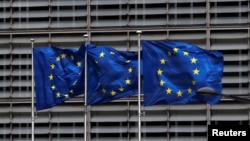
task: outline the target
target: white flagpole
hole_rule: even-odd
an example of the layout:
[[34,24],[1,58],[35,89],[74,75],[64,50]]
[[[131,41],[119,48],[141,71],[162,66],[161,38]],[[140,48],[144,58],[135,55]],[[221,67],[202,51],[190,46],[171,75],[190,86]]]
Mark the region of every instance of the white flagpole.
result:
[[[84,73],[85,77],[85,82],[84,86],[85,84],[84,88],[85,86],[84,91],[84,111],[85,109],[84,114],[84,141],[87,141],[87,48],[85,51],[85,67],[84,71],[85,75]],[[84,34],[85,44],[85,49],[88,42],[88,34]]]
[[32,120],[31,129],[32,127],[31,132],[31,140],[34,141],[34,124],[35,120],[34,111],[34,59],[33,52],[34,44],[35,40],[34,39],[30,39],[31,43],[32,51],[31,49],[32,59],[32,91],[31,102],[32,100],[31,104],[32,102],[31,107],[31,122]]
[[141,75],[140,77],[141,71],[141,67],[140,69],[141,65],[140,66],[141,58],[141,35],[142,31],[136,31],[136,32],[138,35],[138,141],[141,141]]

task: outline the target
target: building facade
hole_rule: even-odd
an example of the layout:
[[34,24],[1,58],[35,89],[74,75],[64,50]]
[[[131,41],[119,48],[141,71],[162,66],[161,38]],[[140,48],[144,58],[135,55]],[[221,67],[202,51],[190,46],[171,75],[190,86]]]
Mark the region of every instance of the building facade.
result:
[[[88,41],[97,45],[109,45],[119,50],[137,51],[138,30],[142,31],[141,38],[148,40],[169,40],[190,42],[208,50],[217,50],[223,53],[224,58],[223,87],[223,93],[238,96],[249,96],[250,61],[249,57],[250,39],[250,1],[245,0],[131,0],[0,0],[0,109],[0,137],[2,141],[26,141],[31,140],[31,107],[32,83],[31,38],[35,39],[34,46],[36,47],[52,45],[63,48],[78,48],[85,43],[84,34],[89,34]],[[82,95],[55,107],[41,111],[35,113],[35,130],[34,135],[36,141],[84,141],[84,126],[87,125],[87,141],[136,141],[138,137],[138,115],[137,96],[121,99],[105,104],[87,107],[87,123],[84,122],[84,96]],[[141,136],[143,141],[207,141],[207,125],[233,124],[250,125],[250,105],[229,99],[223,98],[220,104],[214,105],[202,104],[172,105],[159,105],[142,108],[141,127]]]

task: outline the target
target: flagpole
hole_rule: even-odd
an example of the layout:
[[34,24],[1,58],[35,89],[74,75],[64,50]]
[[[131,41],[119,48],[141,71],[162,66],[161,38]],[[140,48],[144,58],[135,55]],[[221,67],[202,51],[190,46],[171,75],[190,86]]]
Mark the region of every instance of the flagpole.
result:
[[141,73],[141,67],[140,69],[141,65],[140,66],[141,58],[141,35],[142,31],[138,31],[140,30],[136,31],[136,32],[138,35],[138,141],[141,141],[141,75],[140,77]]
[[[85,86],[84,91],[85,91],[84,94],[84,110],[85,108],[84,115],[84,141],[87,141],[87,48],[85,51],[85,67],[84,71],[85,75],[84,73],[85,77],[85,81],[84,86],[85,84],[84,88]],[[85,43],[85,49],[88,42],[88,34],[84,34],[83,37],[84,35]]]
[[32,102],[31,107],[31,122],[32,120],[31,126],[32,130],[31,128],[31,140],[34,141],[34,123],[35,119],[34,112],[34,59],[33,52],[34,44],[35,40],[34,39],[30,39],[31,43],[32,50],[31,51],[32,57],[31,55],[32,61],[32,87],[31,85],[32,89],[32,91],[31,102],[32,100],[31,104]]

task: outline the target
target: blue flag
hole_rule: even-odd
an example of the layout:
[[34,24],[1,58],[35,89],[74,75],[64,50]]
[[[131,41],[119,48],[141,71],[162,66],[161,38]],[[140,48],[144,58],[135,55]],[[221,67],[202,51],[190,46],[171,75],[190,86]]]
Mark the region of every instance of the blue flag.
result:
[[220,52],[209,50],[205,50],[189,43],[181,42],[153,41],[144,41],[143,39],[142,44],[143,71],[144,83],[143,89],[144,97],[144,106],[147,106],[161,104],[176,104],[199,103],[204,103],[215,104],[220,101],[220,96],[206,96],[196,95],[196,91],[201,88],[205,87],[209,87],[214,91],[218,93],[222,93],[222,88],[223,60],[223,56]]
[[138,90],[137,88],[138,84],[138,53],[126,52],[118,51],[111,47],[107,46],[95,46],[91,44],[88,44],[87,47],[88,80],[87,105],[91,105],[110,102],[111,101],[136,94],[137,94]]
[[36,96],[36,111],[41,110],[53,107],[59,104],[63,103],[67,100],[76,96],[84,93],[84,73],[82,73],[84,69],[84,52],[81,48],[81,50],[71,49],[62,49],[55,47],[42,47],[33,49],[34,63],[35,90]]

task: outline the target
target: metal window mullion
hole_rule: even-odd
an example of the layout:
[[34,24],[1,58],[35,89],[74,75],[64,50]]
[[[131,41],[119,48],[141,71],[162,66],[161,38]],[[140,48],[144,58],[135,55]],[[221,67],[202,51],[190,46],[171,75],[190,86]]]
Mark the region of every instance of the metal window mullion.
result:
[[129,52],[131,48],[129,38],[130,40],[130,32],[126,32],[127,34],[126,39],[127,37],[126,41],[127,43],[127,47],[126,47]]
[[119,10],[119,22],[120,20],[122,24],[122,15],[123,17],[122,12],[122,2],[121,4],[119,0],[118,4]]
[[[86,14],[87,18],[86,16],[87,24],[87,33],[90,37],[91,32],[90,34],[91,28],[90,29],[91,25],[91,0],[87,0],[87,6],[86,4],[87,12],[87,16]],[[90,42],[90,38],[89,36],[89,40]]]
[[[242,82],[240,82],[241,81],[239,78],[239,82],[238,81],[239,85],[239,90],[240,90],[244,87],[243,86]],[[239,63],[239,69],[241,69],[243,65],[242,62],[242,60],[240,60]],[[243,76],[242,72],[240,70],[239,73],[239,77],[240,78],[244,77]],[[242,53],[242,50],[239,50],[239,54],[241,57]],[[240,92],[240,93],[241,93],[242,92]]]
[[[207,129],[208,131],[208,126],[211,125],[211,109],[210,104],[207,104],[206,108],[207,112],[206,111],[207,115]],[[209,135],[207,131],[207,140]]]
[[[238,1],[239,9],[239,14],[238,12],[239,20],[242,20],[242,14],[241,10],[242,2],[240,1]],[[241,22],[240,21],[240,23],[241,23]]]
[[71,26],[76,27],[76,13],[75,15],[76,11],[76,7],[75,9],[76,3],[75,5],[75,0],[72,2],[72,23],[73,25]]
[[130,101],[128,99],[127,104],[127,112],[126,110],[127,114],[127,141],[129,141],[130,137],[131,139],[129,129],[131,128],[130,125],[130,120],[129,120],[130,118],[130,114],[129,109],[130,105]]
[[207,28],[206,31],[206,48],[207,50],[211,50],[211,39],[210,41],[211,34],[210,29]]
[[91,141],[91,116],[92,118],[91,113],[91,107],[89,106],[87,106],[86,111],[87,109],[87,113],[90,113],[86,116],[87,118],[87,120],[86,121],[88,122],[83,124],[87,124],[87,135],[83,135],[86,136],[87,136],[87,141]]
[[72,134],[73,134],[72,137],[74,141],[76,138],[76,123],[75,122],[71,123],[73,124],[72,127],[72,131],[73,129]]
[[170,141],[170,105],[168,105],[167,108],[167,122],[166,120],[167,124],[167,141]]
[[48,132],[49,136],[49,141],[51,141],[53,136],[52,133],[52,123],[53,125],[52,120],[52,115],[50,111],[49,114],[49,124],[48,122],[49,126]]
[[206,0],[206,19],[207,23],[206,21],[206,27],[209,28],[210,26],[211,21],[210,20],[210,15],[211,17],[210,13],[210,9],[211,11],[210,6],[210,1],[208,0]]
[[170,17],[169,12],[170,3],[168,1],[166,4],[166,22],[167,20],[166,24],[166,28],[168,28],[169,24],[168,23],[170,22],[170,18],[168,17]]
[[[128,27],[131,19],[130,14],[130,6],[131,8],[129,1],[130,0],[127,0],[126,4],[127,8],[127,12],[126,10],[127,14],[126,12],[127,20],[126,18],[127,24],[126,22],[126,27]],[[128,42],[129,42],[129,41],[128,40]]]
[[13,139],[13,104],[11,100],[10,105],[10,140],[12,141]]
[[[178,24],[178,12],[174,14],[174,25]],[[177,12],[178,8],[177,3],[175,3],[174,6]]]
[[13,27],[13,1],[15,0],[11,0],[10,9],[10,29],[14,28]]
[[51,33],[48,33],[48,46],[51,46],[52,44],[52,38],[51,35],[52,37]]
[[[26,24],[25,24],[27,29],[28,27],[29,29],[29,23],[28,25],[29,21],[29,15],[28,17],[29,13],[29,8],[30,10],[29,5],[29,2],[26,2],[27,5],[26,10]],[[25,0],[27,1],[29,0]],[[30,12],[31,12],[32,11],[30,11]]]
[[146,17],[146,13],[145,10],[146,12],[146,7],[145,0],[143,0],[142,7],[143,14],[142,17],[142,22],[145,26],[146,25],[146,21],[147,21]]
[[49,7],[48,10],[49,8],[48,19],[48,28],[50,29],[51,28],[52,20],[52,9],[51,0],[49,0],[48,7]]
[[[57,24],[56,24],[58,28],[60,25],[61,20],[60,22],[61,19],[60,18],[60,13],[59,15],[60,11],[60,6],[62,6],[58,4],[56,7],[58,8],[56,8],[57,10]],[[57,3],[60,3],[58,0]]]
[[62,139],[60,138],[61,136],[61,132],[60,127],[61,129],[60,124],[62,123],[58,122],[56,124],[57,131],[56,134],[58,140]]
[[190,18],[192,22],[193,25],[194,23],[193,24],[194,19],[194,12],[192,12],[194,8],[194,6],[193,2],[190,2],[190,10],[191,10],[190,14]]

